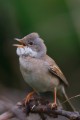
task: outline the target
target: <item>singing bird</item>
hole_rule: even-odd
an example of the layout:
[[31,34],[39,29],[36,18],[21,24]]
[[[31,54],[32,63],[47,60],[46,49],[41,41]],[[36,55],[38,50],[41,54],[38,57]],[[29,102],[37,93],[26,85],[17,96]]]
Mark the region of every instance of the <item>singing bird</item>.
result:
[[[42,93],[50,91],[50,92],[54,92],[54,101],[53,106],[55,106],[57,105],[56,101],[56,97],[61,101],[63,100],[63,101],[67,99],[67,100],[66,104],[65,102],[66,108],[69,108],[69,110],[74,110],[74,108],[70,101],[69,101],[65,91],[65,86],[68,86],[68,82],[65,77],[64,75],[56,63],[52,58],[47,55],[47,49],[44,43],[44,42],[37,33],[33,32],[35,33],[31,33],[20,39],[16,38],[15,40],[16,40],[21,44],[14,44],[17,48],[16,52],[19,57],[20,70],[25,81],[36,93]],[[26,98],[26,101],[27,103],[30,98],[30,97],[33,93],[34,92],[30,93],[29,94]],[[57,95],[56,95],[56,91],[57,91]]]

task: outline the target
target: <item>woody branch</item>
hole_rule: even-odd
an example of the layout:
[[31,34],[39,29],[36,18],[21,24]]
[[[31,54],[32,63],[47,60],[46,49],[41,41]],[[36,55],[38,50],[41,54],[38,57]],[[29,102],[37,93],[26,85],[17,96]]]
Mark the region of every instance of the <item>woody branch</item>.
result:
[[[52,104],[48,101],[42,100],[44,99],[38,98],[37,99],[35,98],[33,99],[31,99],[29,103],[28,103],[25,107],[24,102],[19,102],[14,106],[10,109],[10,107],[7,112],[2,113],[0,116],[0,120],[7,120],[15,117],[21,120],[26,120],[26,118],[29,114],[30,113],[34,113],[34,114],[38,113],[39,115],[42,114],[44,115],[45,114],[54,118],[57,117],[59,116],[57,115],[60,115],[72,120],[80,120],[80,113],[78,112],[74,112],[63,110],[57,107],[58,108],[51,109],[50,104]],[[5,102],[4,104],[6,104]]]

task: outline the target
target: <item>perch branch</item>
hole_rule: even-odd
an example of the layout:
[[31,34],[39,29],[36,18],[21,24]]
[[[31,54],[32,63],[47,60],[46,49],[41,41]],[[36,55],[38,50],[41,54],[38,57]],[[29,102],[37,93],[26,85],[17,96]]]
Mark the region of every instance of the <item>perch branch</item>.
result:
[[57,108],[51,109],[51,104],[50,106],[51,102],[50,104],[49,102],[44,100],[40,98],[34,99],[36,98],[32,99],[31,99],[29,103],[28,103],[25,107],[24,102],[22,102],[16,103],[18,104],[14,106],[11,110],[0,115],[0,120],[7,120],[12,118],[15,117],[19,118],[21,120],[26,120],[26,118],[29,114],[30,113],[34,113],[34,114],[38,113],[40,115],[41,114],[45,114],[52,117],[56,117],[57,119],[58,115],[60,115],[72,120],[80,120],[80,113],[78,112],[74,112],[63,110],[59,108]]

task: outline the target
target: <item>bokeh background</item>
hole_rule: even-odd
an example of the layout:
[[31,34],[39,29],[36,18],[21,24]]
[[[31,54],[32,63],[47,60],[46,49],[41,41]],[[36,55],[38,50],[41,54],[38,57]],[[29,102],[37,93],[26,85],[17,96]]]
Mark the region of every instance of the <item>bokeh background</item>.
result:
[[[78,0],[0,0],[0,87],[0,94],[6,93],[8,95],[11,91],[11,95],[13,93],[12,91],[18,90],[22,92],[26,91],[26,85],[23,79],[19,70],[18,56],[16,54],[16,48],[11,45],[16,42],[14,40],[15,37],[20,38],[32,32],[38,32],[41,37],[42,38],[43,38],[48,49],[48,53],[57,63],[58,64],[65,75],[70,84],[70,87],[66,89],[67,92],[69,97],[76,95],[80,93],[80,1]],[[75,99],[77,100],[72,100],[75,104],[78,109],[80,99],[79,97]],[[16,91],[15,93],[14,91],[14,96],[15,96]]]

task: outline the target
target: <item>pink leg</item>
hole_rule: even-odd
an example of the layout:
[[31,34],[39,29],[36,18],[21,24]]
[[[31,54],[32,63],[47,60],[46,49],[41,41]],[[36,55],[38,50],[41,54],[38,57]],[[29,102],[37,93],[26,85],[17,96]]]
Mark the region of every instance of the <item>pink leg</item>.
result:
[[56,86],[54,89],[54,104],[57,104],[56,95]]
[[51,105],[51,107],[52,109],[57,107],[57,102],[56,97],[57,99],[56,92],[56,86],[54,89],[54,101]]
[[28,94],[25,99],[25,107],[27,103],[28,103],[35,92],[36,91],[33,91],[29,93]]

